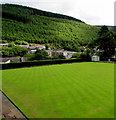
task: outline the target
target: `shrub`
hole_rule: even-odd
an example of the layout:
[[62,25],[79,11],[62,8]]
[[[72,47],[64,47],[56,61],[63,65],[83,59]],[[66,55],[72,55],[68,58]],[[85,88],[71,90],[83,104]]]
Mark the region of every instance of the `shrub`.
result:
[[77,53],[73,55],[72,58],[79,58],[81,53]]
[[20,45],[22,43],[20,42],[22,41],[19,40],[15,41],[15,43],[16,44]]
[[86,50],[86,51],[80,54],[79,58],[89,60],[91,59],[91,52],[88,50]]
[[45,45],[45,49],[48,50],[49,46],[47,45]]
[[28,42],[24,41],[17,40],[16,42],[15,40],[15,44],[22,45],[28,45]]
[[48,53],[46,51],[42,50],[37,50],[35,54],[31,59],[34,60],[42,60],[47,59],[48,55]]
[[22,45],[28,45],[28,42],[24,41],[20,41],[22,42]]
[[65,59],[65,56],[61,54],[57,56],[59,60],[60,59]]
[[8,43],[7,40],[0,40],[0,43]]
[[14,43],[10,43],[9,42],[8,47],[13,47],[14,45]]

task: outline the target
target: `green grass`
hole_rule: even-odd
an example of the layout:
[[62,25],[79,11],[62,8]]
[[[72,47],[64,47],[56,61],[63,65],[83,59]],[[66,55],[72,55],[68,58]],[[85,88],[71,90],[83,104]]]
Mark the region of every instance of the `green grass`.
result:
[[59,65],[43,66],[39,67],[25,68],[7,70],[3,70],[3,87],[2,89],[5,93],[22,111],[27,117],[32,118],[113,118],[114,116],[114,64],[108,63],[89,63],[84,62],[86,63],[78,63]]

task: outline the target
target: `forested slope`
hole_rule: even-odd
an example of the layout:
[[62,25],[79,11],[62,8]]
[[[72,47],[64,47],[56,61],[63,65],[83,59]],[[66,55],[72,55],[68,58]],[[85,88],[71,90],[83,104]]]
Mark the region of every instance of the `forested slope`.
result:
[[9,41],[24,40],[31,43],[41,43],[39,44],[46,43],[52,43],[56,45],[65,49],[71,50],[75,50],[79,47],[87,44],[96,39],[97,39],[98,35],[99,28],[95,26],[88,25],[83,22],[80,20],[68,16],[57,14],[52,13],[31,8],[19,5],[4,4],[3,6],[2,4],[2,39],[5,40]]

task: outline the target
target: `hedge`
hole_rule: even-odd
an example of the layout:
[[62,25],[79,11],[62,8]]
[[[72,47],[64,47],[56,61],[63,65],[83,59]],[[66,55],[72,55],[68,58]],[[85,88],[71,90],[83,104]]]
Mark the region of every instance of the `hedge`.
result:
[[25,67],[40,66],[45,65],[60,64],[70,63],[77,62],[84,62],[88,60],[82,59],[58,59],[56,60],[48,60],[34,61],[23,62],[15,63],[1,64],[0,63],[0,67],[2,64],[2,69],[4,70],[5,69],[9,69],[20,68]]

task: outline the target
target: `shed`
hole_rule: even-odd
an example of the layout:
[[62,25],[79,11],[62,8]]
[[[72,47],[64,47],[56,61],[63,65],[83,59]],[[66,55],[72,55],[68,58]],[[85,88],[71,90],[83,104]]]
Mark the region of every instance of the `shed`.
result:
[[96,55],[95,55],[93,56],[92,56],[91,60],[94,61],[100,61],[100,57]]

